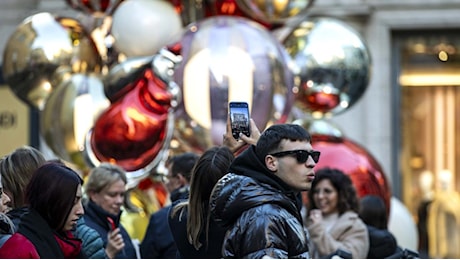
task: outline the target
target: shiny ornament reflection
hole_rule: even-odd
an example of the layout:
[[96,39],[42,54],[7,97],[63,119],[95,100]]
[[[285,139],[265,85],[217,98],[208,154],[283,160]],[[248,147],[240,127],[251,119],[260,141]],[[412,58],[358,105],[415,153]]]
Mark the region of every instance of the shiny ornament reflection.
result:
[[340,142],[344,135],[342,130],[334,123],[326,119],[303,118],[301,119],[295,119],[292,123],[300,125],[306,129],[311,135],[326,137],[327,140],[331,141],[334,139]]
[[391,193],[386,176],[378,162],[366,149],[355,142],[345,137],[339,138],[335,136],[319,135],[312,133],[312,145],[314,149],[321,152],[321,157],[315,168],[316,171],[322,168],[328,167],[340,169],[348,175],[352,180],[356,188],[359,197],[370,194],[376,195],[380,197],[384,200],[388,211],[390,210],[390,201]]
[[292,30],[283,42],[283,44],[296,65],[296,83],[295,87],[296,99],[296,106],[319,117],[338,114],[348,109],[355,104],[364,93],[369,83],[371,71],[371,58],[367,46],[355,30],[343,22],[332,18],[314,18],[316,19],[305,20]]
[[132,0],[121,3],[112,16],[112,24],[111,33],[115,40],[114,45],[117,50],[129,57],[138,56],[147,56],[156,54],[159,49],[180,39],[182,31],[182,22],[171,3],[164,1],[140,0]]
[[130,58],[116,65],[110,69],[108,74],[104,76],[104,90],[106,95],[112,103],[127,94],[131,89],[125,87],[130,83],[143,76],[144,73],[147,68],[151,68],[153,59],[153,56],[148,56],[146,57],[136,57]]
[[87,14],[100,15],[110,15],[123,0],[66,0],[67,4],[76,10],[81,11]]
[[173,5],[176,12],[180,15],[183,27],[195,22],[200,21],[206,17],[207,9],[209,6],[208,1],[196,0],[168,0]]
[[[178,146],[186,147],[187,150],[203,151],[212,146],[222,144],[222,134],[226,131],[226,124],[229,101],[246,101],[249,105],[251,115],[259,129],[264,129],[274,113],[279,118],[285,117],[289,114],[293,100],[292,88],[293,84],[293,76],[287,65],[289,56],[284,51],[283,47],[264,27],[248,19],[226,16],[208,18],[198,23],[191,25],[181,40],[183,61],[175,71],[174,76],[175,80],[182,89],[182,100],[175,113],[176,119],[174,131],[174,137]],[[276,96],[277,106],[272,105]]]
[[59,84],[56,88],[50,95],[44,108],[40,116],[40,132],[46,143],[59,158],[76,165],[81,169],[87,169],[83,153],[86,134],[91,129],[99,115],[111,104],[104,94],[103,84],[99,78],[95,76],[89,76],[81,74],[74,74],[68,79]]
[[257,0],[236,0],[237,4],[246,14],[255,19],[263,21],[270,24],[282,24],[288,20],[289,18],[293,18],[297,16],[301,16],[306,14],[308,9],[312,6],[314,0],[267,0],[263,1]]
[[[90,139],[90,146],[88,150],[89,158],[94,165],[100,161],[116,163],[129,172],[138,170],[149,171],[148,167],[153,168],[160,158],[161,153],[166,149],[170,139],[172,123],[172,108],[171,104],[174,97],[168,90],[168,84],[158,79],[151,69],[146,69],[141,77],[134,82],[130,83],[126,88],[130,90],[127,94],[113,103],[97,120],[92,131]],[[93,153],[96,158],[92,157]]]
[[218,16],[230,16],[237,17],[246,18],[258,23],[268,29],[271,29],[272,26],[268,22],[252,17],[247,13],[243,11],[236,0],[211,0],[206,2],[206,18]]
[[3,54],[3,74],[6,81],[17,97],[32,107],[42,110],[49,95],[62,80],[65,73],[85,73],[92,72],[99,73],[102,68],[102,60],[92,39],[77,20],[70,18],[56,18],[48,13],[39,13],[25,19],[16,29],[9,39]]

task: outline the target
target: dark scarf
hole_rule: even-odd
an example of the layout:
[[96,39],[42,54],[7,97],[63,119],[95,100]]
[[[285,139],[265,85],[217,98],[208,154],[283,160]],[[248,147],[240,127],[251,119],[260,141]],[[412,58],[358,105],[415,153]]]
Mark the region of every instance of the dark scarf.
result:
[[116,215],[114,215],[108,212],[91,200],[88,200],[85,206],[85,216],[89,216],[96,224],[102,227],[104,227],[104,230],[107,231],[111,230],[111,226],[108,221],[107,218],[111,218],[114,222],[115,226],[120,226],[120,222],[122,211],[121,211]]
[[12,221],[15,227],[15,231],[17,231],[19,224],[21,216],[28,212],[29,210],[29,208],[25,206],[23,207],[13,209],[7,213],[7,215]]
[[31,209],[22,216],[19,224],[18,233],[23,235],[32,242],[41,258],[54,259],[58,258],[62,259],[69,256],[69,253],[65,255],[61,247],[56,239],[61,239],[60,243],[65,243],[72,247],[74,252],[70,254],[73,259],[77,257],[82,258],[81,249],[81,241],[74,239],[70,239],[64,236],[55,233],[55,231],[51,229],[46,221],[34,210]]

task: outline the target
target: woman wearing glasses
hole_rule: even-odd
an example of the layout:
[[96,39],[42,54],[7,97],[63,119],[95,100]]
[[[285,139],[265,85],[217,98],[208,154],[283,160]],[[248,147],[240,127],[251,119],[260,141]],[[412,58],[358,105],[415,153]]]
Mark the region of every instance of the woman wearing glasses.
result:
[[312,258],[327,258],[339,250],[345,251],[351,254],[353,258],[366,258],[369,250],[369,240],[366,226],[362,220],[358,216],[359,203],[356,191],[350,178],[341,171],[336,169],[324,168],[317,171],[316,176],[308,195],[308,215],[306,225],[309,232],[312,244]]

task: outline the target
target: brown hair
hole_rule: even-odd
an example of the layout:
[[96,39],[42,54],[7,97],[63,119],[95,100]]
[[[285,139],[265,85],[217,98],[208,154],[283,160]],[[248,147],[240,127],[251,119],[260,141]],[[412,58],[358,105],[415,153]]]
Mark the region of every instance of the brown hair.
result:
[[206,150],[200,158],[199,158],[192,171],[190,186],[190,193],[188,201],[180,203],[173,208],[172,213],[172,217],[185,207],[188,209],[187,222],[187,236],[190,242],[197,250],[202,246],[202,242],[206,242],[208,241],[199,241],[200,235],[204,232],[206,232],[206,240],[209,227],[209,198],[214,186],[220,178],[226,174],[230,165],[234,158],[233,154],[228,147],[222,146],[224,147],[214,147]]
[[13,209],[23,207],[25,204],[25,196],[24,192],[35,170],[46,162],[44,155],[38,150],[30,146],[25,146],[18,148],[9,154],[0,159],[0,171],[2,178],[3,187],[5,191],[11,193],[11,206]]
[[61,163],[52,162],[48,162],[37,169],[33,175],[26,189],[26,199],[32,209],[36,210],[54,231],[60,231],[64,228],[67,218],[75,204],[76,194],[78,186],[83,184],[83,180],[81,178],[75,171]]

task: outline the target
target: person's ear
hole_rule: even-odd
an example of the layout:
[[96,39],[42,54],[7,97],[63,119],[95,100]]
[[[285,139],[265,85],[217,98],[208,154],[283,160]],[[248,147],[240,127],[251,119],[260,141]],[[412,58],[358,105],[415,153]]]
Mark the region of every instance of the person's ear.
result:
[[265,164],[268,169],[273,172],[276,172],[278,169],[278,162],[277,158],[271,155],[267,155],[265,158]]
[[94,191],[88,191],[87,195],[90,200],[92,201],[96,201],[97,199],[96,197],[98,193]]
[[186,178],[180,173],[179,173],[175,176],[178,178],[181,185],[181,186],[184,185],[188,184],[188,182]]

